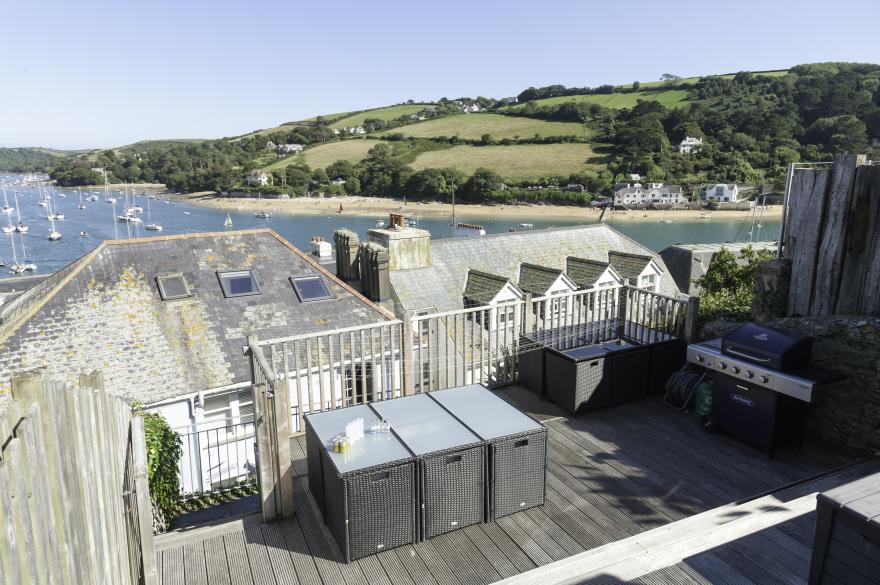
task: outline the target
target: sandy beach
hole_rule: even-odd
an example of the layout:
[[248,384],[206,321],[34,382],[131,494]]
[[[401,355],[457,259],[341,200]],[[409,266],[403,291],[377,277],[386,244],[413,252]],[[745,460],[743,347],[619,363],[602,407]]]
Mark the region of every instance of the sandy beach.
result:
[[[390,213],[401,213],[410,217],[452,217],[452,208],[450,204],[434,202],[406,202],[394,199],[365,197],[342,197],[279,199],[263,199],[216,197],[211,193],[172,194],[172,199],[222,210],[251,212],[258,211],[306,215],[325,215],[337,213],[342,205],[342,215],[383,218]],[[467,222],[469,218],[484,218],[488,216],[521,220],[536,219],[575,219],[582,218],[587,221],[595,221],[601,213],[599,209],[579,207],[546,205],[501,205],[457,204],[455,208],[456,219]],[[646,221],[669,220],[696,220],[707,213],[699,210],[632,210],[610,212],[607,216],[617,220]],[[751,211],[723,210],[707,212],[714,218],[746,218]],[[781,206],[767,206],[764,212],[765,217],[779,218],[781,214]]]

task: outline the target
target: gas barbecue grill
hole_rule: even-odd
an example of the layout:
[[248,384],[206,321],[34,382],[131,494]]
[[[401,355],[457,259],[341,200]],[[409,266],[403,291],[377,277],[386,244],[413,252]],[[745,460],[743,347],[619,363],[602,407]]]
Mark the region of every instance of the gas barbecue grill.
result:
[[790,442],[800,442],[806,405],[812,401],[814,393],[823,385],[845,378],[810,364],[812,338],[749,323],[738,328],[722,338],[688,345],[687,361],[714,373],[712,413],[719,430],[730,434],[772,456],[775,448]]

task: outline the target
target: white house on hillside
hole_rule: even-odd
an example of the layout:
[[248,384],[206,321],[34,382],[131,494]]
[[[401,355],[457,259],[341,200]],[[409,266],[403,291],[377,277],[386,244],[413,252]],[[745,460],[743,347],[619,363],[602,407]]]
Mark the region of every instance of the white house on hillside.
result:
[[247,182],[248,186],[266,186],[270,184],[272,179],[270,175],[264,171],[260,170],[255,170],[250,172],[247,178]]
[[706,201],[727,202],[739,202],[739,190],[737,184],[709,184],[701,189],[701,198]]
[[614,189],[614,206],[620,206],[658,204],[686,204],[687,200],[684,196],[679,185],[665,185],[661,183],[649,183],[645,185],[638,183],[616,183]]
[[291,143],[289,144],[282,144],[277,146],[278,152],[288,154],[301,152],[304,148],[304,145],[296,143]]
[[347,131],[349,135],[362,135],[366,134],[366,130],[360,126],[351,126],[353,127],[348,127],[343,130]]
[[688,154],[692,152],[697,152],[702,148],[703,139],[701,138],[686,136],[680,143],[678,148],[680,153],[684,154]]

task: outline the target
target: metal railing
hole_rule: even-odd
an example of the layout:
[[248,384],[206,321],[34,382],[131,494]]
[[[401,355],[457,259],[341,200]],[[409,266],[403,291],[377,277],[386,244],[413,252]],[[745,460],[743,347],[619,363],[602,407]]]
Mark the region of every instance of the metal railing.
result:
[[475,383],[494,387],[517,382],[519,354],[548,345],[564,349],[624,336],[646,344],[685,335],[689,301],[626,285],[548,295],[425,315],[314,334],[257,341],[256,346],[264,367],[255,366],[255,384],[288,384],[292,433],[304,432],[303,415],[335,408]]
[[255,424],[252,420],[238,423],[204,429],[196,429],[186,432],[179,432],[182,444],[180,501],[184,502],[209,493],[221,493],[237,489],[252,487],[256,486],[256,451]]

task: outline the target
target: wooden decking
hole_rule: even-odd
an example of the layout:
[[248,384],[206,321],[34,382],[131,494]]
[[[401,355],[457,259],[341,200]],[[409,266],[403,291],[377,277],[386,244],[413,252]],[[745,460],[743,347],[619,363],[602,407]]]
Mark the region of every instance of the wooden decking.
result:
[[[544,421],[550,430],[546,506],[521,512],[489,524],[476,525],[411,546],[405,546],[345,565],[308,492],[303,440],[293,438],[296,516],[270,525],[261,524],[257,516],[159,537],[156,543],[160,581],[163,585],[278,584],[397,584],[478,585],[494,582],[595,549],[667,525],[675,531],[677,521],[817,476],[849,462],[840,456],[814,446],[780,452],[773,461],[726,437],[704,433],[688,416],[669,411],[656,398],[574,418],[566,418],[550,404],[536,401],[528,391],[515,387],[499,391],[502,396]],[[808,566],[813,523],[808,511],[796,517],[742,539],[691,556],[635,577],[640,583],[769,583],[802,581]],[[747,508],[724,510],[726,518],[746,513]],[[611,574],[590,583],[621,582]],[[860,473],[851,469],[840,476],[840,483]],[[834,476],[822,479],[821,490],[836,482]],[[809,494],[809,483],[793,488]]]

